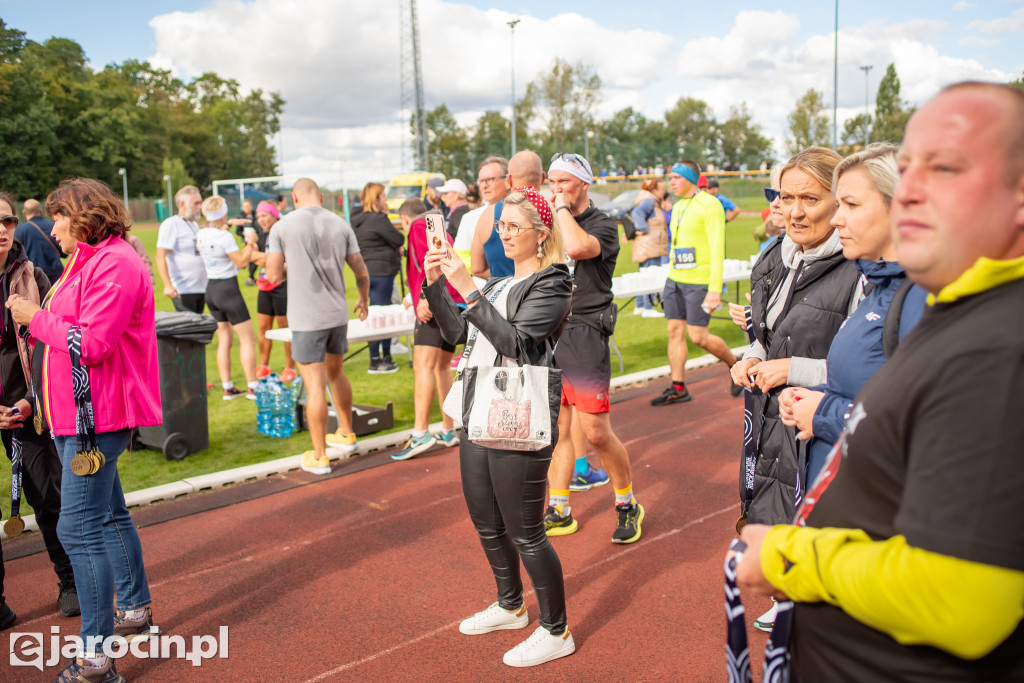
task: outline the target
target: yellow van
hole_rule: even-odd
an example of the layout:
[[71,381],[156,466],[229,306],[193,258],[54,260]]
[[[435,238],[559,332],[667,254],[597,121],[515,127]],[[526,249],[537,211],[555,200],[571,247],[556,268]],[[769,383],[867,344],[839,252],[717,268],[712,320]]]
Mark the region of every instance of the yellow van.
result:
[[424,199],[426,193],[427,181],[433,178],[439,178],[443,183],[446,179],[442,173],[421,172],[396,175],[391,180],[386,189],[386,198],[388,210],[388,217],[394,225],[400,224],[398,209],[405,200],[412,198]]

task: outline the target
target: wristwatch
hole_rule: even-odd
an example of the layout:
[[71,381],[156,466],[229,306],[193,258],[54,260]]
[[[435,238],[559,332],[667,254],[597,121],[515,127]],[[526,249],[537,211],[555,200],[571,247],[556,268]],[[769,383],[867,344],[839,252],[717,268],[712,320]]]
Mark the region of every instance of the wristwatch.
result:
[[572,212],[571,207],[567,205],[563,205],[556,208],[556,211],[564,209],[570,212],[570,215]]

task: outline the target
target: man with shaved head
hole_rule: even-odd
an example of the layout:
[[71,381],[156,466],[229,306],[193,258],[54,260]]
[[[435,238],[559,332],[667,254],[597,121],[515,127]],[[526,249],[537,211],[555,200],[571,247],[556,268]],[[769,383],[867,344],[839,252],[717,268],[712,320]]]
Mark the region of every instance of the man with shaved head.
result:
[[55,283],[63,271],[63,264],[62,259],[66,256],[50,233],[54,225],[53,221],[46,219],[41,203],[35,199],[27,199],[21,210],[27,221],[16,228],[14,236],[25,248],[27,258],[44,272],[51,283]]
[[[501,242],[494,228],[494,224],[499,217],[503,204],[502,200],[513,187],[528,186],[538,189],[543,185],[546,177],[540,157],[534,151],[524,150],[514,155],[508,162],[505,171],[503,192],[499,198],[481,212],[477,220],[472,250],[472,273],[479,277],[500,277],[511,275],[512,261],[505,255]],[[481,165],[481,182],[487,178]],[[488,169],[497,166],[493,164]]]
[[[302,469],[315,474],[330,473],[330,464],[326,452],[327,442],[349,453],[357,449],[355,436],[352,430],[352,389],[343,369],[343,358],[347,348],[348,306],[343,272],[345,263],[353,270],[359,297],[353,310],[362,321],[367,317],[369,292],[369,276],[352,229],[343,219],[322,207],[323,196],[317,184],[309,178],[299,178],[292,188],[292,198],[296,208],[276,224],[269,237],[266,260],[267,279],[274,284],[285,280],[285,267],[287,263],[288,315],[292,338],[292,352],[308,395],[306,410],[313,449],[302,456]],[[324,393],[329,384],[339,426],[335,433],[326,434],[328,411]]]
[[930,293],[928,310],[885,365],[860,391],[824,470],[809,487],[795,525],[747,525],[741,534],[746,547],[736,578],[744,590],[793,599],[796,608],[780,612],[774,625],[791,624],[792,680],[1024,680],[1024,528],[1019,519],[1018,497],[1024,488],[1024,422],[1020,417],[1024,358],[1024,91],[1004,85],[971,82],[951,85],[915,112],[908,125],[899,157],[900,180],[890,207],[900,263],[910,278]]

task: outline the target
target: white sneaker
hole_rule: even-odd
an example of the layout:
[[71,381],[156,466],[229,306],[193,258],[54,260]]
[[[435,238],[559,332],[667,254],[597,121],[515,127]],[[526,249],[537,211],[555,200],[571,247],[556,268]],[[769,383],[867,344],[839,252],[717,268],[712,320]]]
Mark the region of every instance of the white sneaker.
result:
[[459,627],[461,633],[469,635],[476,635],[488,633],[497,630],[504,630],[525,628],[529,622],[526,605],[522,605],[516,612],[510,612],[500,607],[497,601],[486,609],[462,621]]
[[642,317],[647,318],[665,318],[664,313],[660,312],[655,309],[645,309],[642,314]]
[[393,339],[391,345],[391,352],[393,355],[408,354],[410,349],[396,339]]
[[644,311],[648,309],[643,308],[635,307],[633,311],[633,315],[643,315]]
[[568,628],[562,635],[553,635],[543,627],[539,627],[531,636],[504,654],[503,660],[505,664],[514,667],[528,667],[537,665],[572,654],[575,650],[575,643]]
[[754,621],[754,627],[760,630],[767,632],[771,632],[773,628],[777,613],[777,605],[773,600],[773,607]]

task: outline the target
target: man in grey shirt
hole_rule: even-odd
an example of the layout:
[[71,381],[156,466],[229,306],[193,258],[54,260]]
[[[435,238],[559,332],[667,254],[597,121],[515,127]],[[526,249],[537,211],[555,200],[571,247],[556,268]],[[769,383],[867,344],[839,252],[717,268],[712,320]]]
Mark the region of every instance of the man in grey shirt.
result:
[[[344,263],[348,264],[354,273],[359,299],[353,310],[362,321],[368,313],[369,275],[360,253],[355,234],[347,222],[322,207],[323,196],[315,182],[308,178],[300,178],[293,186],[292,194],[295,210],[282,218],[270,233],[267,249],[266,266],[267,279],[273,283],[284,281],[287,263],[288,318],[292,336],[292,352],[308,395],[306,408],[313,449],[302,455],[302,469],[315,474],[329,474],[330,466],[325,443],[353,453],[357,448],[351,423],[352,389],[343,369],[343,361],[347,348],[347,326],[349,319],[344,278]],[[324,392],[329,384],[340,427],[334,434],[326,434],[328,411]]]

